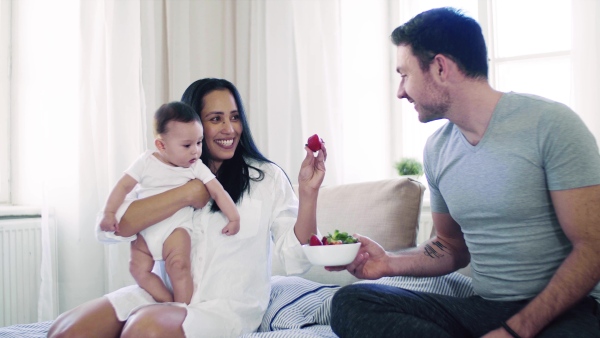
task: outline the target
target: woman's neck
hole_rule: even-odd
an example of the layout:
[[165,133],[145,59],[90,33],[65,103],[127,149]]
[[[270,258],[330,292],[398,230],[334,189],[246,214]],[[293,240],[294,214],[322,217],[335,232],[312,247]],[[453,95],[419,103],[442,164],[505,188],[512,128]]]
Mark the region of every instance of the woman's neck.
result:
[[209,160],[209,162],[208,166],[212,173],[215,174],[216,174],[222,164],[222,161],[219,161]]

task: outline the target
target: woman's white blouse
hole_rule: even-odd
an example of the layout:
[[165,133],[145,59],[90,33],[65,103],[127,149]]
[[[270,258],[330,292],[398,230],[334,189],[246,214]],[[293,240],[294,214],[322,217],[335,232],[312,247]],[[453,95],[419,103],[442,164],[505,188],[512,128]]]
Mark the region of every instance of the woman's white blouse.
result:
[[[284,173],[278,166],[268,163],[252,163],[264,172],[264,178],[260,181],[251,181],[249,193],[245,194],[237,206],[241,217],[240,230],[236,235],[228,236],[221,234],[221,230],[227,224],[224,214],[210,212],[211,201],[207,206],[194,212],[192,240],[192,266],[194,286],[194,292],[183,327],[187,337],[234,337],[257,329],[269,303],[271,267],[271,246],[288,274],[295,275],[305,273],[310,266],[293,231],[298,213],[298,202],[291,185]],[[135,285],[123,288],[107,295],[114,307],[120,320],[126,320],[133,310],[155,302],[144,290]],[[155,270],[160,276],[164,270],[159,266]],[[251,177],[258,177],[257,172],[251,169]]]

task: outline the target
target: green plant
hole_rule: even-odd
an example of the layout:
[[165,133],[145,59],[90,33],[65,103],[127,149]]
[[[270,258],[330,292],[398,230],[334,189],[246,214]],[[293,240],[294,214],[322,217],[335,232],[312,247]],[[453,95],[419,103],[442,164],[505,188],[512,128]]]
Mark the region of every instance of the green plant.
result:
[[423,173],[423,167],[421,163],[417,160],[413,158],[404,158],[395,164],[395,166],[399,175],[404,176],[408,175],[412,175],[421,176]]

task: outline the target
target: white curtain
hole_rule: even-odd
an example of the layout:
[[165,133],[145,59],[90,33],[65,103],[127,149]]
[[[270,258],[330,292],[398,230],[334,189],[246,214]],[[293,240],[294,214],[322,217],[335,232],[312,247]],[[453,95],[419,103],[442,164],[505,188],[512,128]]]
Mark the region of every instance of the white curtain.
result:
[[[127,244],[104,246],[94,240],[93,229],[97,212],[102,208],[109,190],[136,156],[152,143],[151,117],[161,103],[178,99],[191,82],[204,77],[223,77],[236,84],[244,100],[253,134],[261,150],[287,172],[293,183],[297,180],[298,169],[304,154],[303,146],[309,135],[317,133],[324,138],[331,153],[326,184],[339,183],[337,150],[340,146],[340,65],[339,1],[267,0],[142,1],[138,0],[58,1],[28,0],[15,2],[15,33],[19,38],[14,47],[13,112],[17,115],[14,165],[20,170],[16,178],[17,204],[43,204],[43,249],[45,253],[40,301],[40,320],[47,320],[86,301],[133,282],[128,271],[129,248]],[[47,20],[61,16],[61,26]],[[52,236],[54,227],[57,234],[56,247]],[[58,277],[56,286],[51,278],[56,272]],[[40,157],[43,162],[42,176],[39,169]],[[48,22],[43,26],[35,26],[36,22]]]
[[600,145],[600,68],[598,61],[600,57],[600,2],[596,0],[572,0],[573,9],[572,13],[573,17],[572,47],[573,53],[573,87],[574,109],[582,118],[594,135],[598,144]]
[[[80,75],[81,121],[80,126],[82,143],[90,145],[81,154],[81,174],[90,185],[86,188],[94,193],[90,195],[88,215],[91,221],[77,226],[87,229],[91,229],[95,221],[95,214],[101,209],[110,189],[120,177],[131,161],[137,157],[146,147],[146,121],[144,89],[142,85],[142,73],[140,7],[140,1],[81,1],[80,55],[81,59]],[[128,272],[129,248],[127,244],[103,246],[109,264],[104,263],[105,275],[102,293],[133,283],[133,280]],[[60,305],[63,310],[70,307]]]

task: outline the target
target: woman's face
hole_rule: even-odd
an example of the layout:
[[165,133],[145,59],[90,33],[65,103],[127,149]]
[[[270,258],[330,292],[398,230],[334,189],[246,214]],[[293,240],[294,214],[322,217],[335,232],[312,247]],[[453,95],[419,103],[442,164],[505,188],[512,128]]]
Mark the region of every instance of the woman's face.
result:
[[239,142],[243,129],[235,99],[228,89],[212,91],[203,97],[204,106],[200,114],[201,119],[204,129],[204,141],[207,147],[210,158],[209,167],[213,173],[219,169],[223,161],[232,158]]

